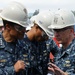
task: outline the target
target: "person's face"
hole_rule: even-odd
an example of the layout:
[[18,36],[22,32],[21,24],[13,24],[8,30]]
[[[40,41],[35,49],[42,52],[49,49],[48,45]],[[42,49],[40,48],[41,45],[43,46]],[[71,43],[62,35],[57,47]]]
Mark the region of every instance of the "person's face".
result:
[[54,29],[54,34],[59,44],[64,44],[68,42],[69,40],[72,29],[68,28],[64,28],[62,29]]
[[25,29],[25,28],[19,25],[13,25],[15,26],[10,26],[10,36],[14,38],[15,39],[22,39],[24,37]]

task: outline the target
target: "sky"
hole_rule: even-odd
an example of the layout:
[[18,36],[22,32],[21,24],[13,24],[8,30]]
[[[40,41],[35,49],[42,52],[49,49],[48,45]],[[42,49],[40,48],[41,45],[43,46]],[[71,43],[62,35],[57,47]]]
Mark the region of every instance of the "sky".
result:
[[33,12],[38,9],[41,11],[48,10],[55,11],[59,9],[59,8],[62,9],[75,10],[75,0],[0,0],[0,9],[2,9],[7,6],[10,2],[15,1],[22,3],[27,9],[29,13],[32,12]]

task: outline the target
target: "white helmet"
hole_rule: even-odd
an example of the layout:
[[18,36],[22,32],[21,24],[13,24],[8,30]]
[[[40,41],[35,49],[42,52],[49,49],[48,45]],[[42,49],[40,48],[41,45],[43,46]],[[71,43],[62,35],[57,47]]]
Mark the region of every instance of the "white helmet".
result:
[[2,19],[0,17],[0,27],[4,26],[3,25]]
[[35,21],[37,15],[33,16],[30,18],[30,26],[32,27],[34,25],[34,21]]
[[36,15],[34,16],[32,16],[28,21],[29,24],[26,28],[26,30],[31,30],[31,28],[34,24],[35,19]]
[[45,12],[40,12],[36,17],[35,19],[35,23],[39,25],[46,33],[48,36],[53,36],[53,31],[50,29],[48,29],[48,26],[51,25],[52,19],[53,17],[53,13],[50,11],[43,11]]
[[5,20],[18,24],[24,27],[28,26],[27,25],[27,22],[28,18],[27,9],[21,4],[17,2],[13,2],[11,3],[1,12],[0,17],[4,19]]
[[51,25],[47,28],[56,29],[60,29],[66,27],[75,25],[75,21],[74,14],[70,11],[62,10],[58,10],[58,12],[56,12],[52,21],[52,25]]

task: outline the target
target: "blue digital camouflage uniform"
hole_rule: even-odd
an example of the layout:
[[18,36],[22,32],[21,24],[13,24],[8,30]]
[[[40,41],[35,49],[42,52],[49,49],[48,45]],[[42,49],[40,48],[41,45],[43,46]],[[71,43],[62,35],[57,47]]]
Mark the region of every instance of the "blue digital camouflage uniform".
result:
[[58,54],[59,50],[58,46],[56,44],[53,39],[52,40],[51,38],[47,40],[46,43],[47,50],[50,52],[53,52],[51,53],[55,56]]
[[75,75],[75,39],[73,39],[73,40],[69,46],[65,49],[61,48],[60,51],[55,59],[55,64],[61,69],[65,72],[68,72],[69,75]]
[[2,36],[2,33],[0,33],[0,75],[16,75],[15,71],[13,65],[14,67],[14,65],[17,60],[17,56],[19,51],[16,49],[15,49],[17,41],[15,42],[9,43],[5,42],[5,41]]
[[[19,43],[21,49],[20,58],[18,59],[23,60],[24,60],[26,65],[25,71],[24,69],[23,71],[18,74],[20,75],[47,75],[48,67],[47,65],[49,61],[49,54],[50,52],[49,47],[47,50],[46,46],[46,42],[41,42],[39,43],[34,41],[30,41],[26,35],[25,35],[23,40],[20,40]],[[49,43],[48,41],[47,45]]]

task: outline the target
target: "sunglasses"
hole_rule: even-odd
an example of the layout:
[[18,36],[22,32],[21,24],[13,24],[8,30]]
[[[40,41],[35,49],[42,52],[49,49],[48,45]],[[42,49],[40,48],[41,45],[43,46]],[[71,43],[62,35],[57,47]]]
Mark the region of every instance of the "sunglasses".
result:
[[68,29],[72,29],[69,27],[64,27],[66,28],[58,29],[53,29],[53,31],[58,32],[66,31]]
[[26,28],[19,25],[14,25],[14,28],[19,32],[27,30],[26,29]]

